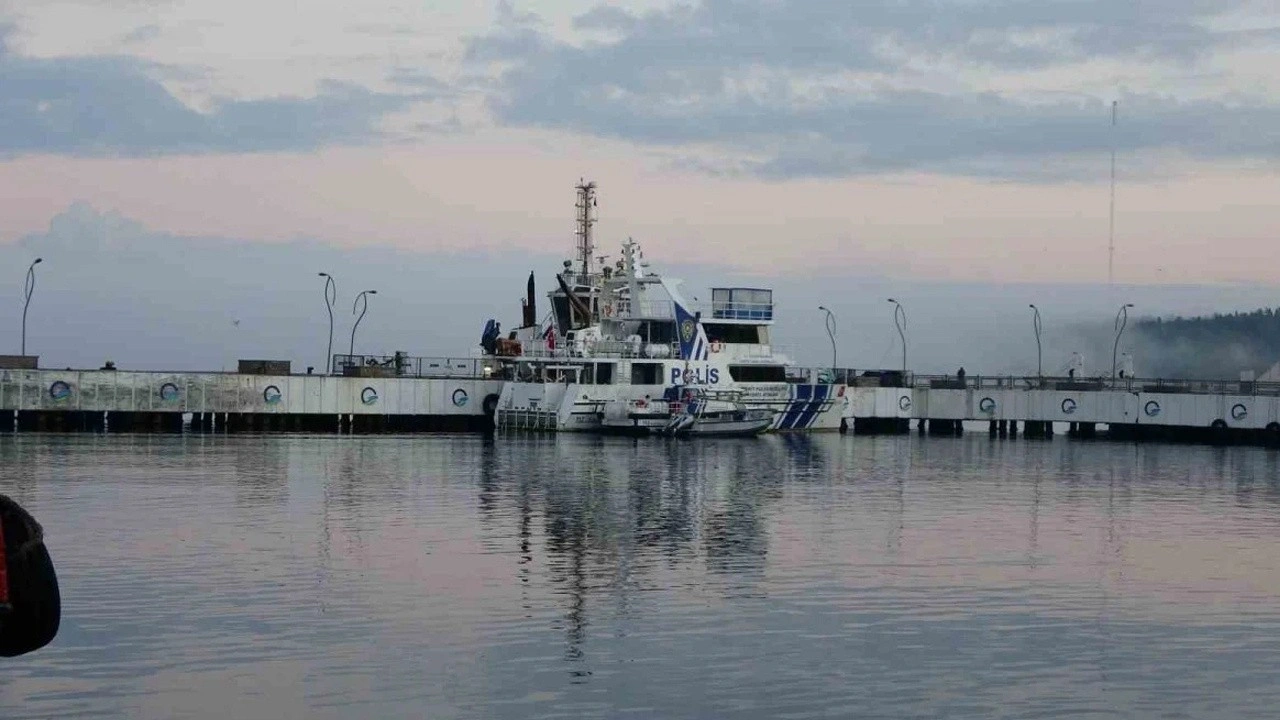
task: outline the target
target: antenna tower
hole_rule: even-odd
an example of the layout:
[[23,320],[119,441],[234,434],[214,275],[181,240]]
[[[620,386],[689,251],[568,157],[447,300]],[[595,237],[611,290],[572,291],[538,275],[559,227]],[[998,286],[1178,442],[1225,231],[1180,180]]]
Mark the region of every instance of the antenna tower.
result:
[[1111,146],[1110,163],[1110,201],[1109,234],[1108,284],[1112,286],[1114,278],[1115,232],[1115,213],[1116,201],[1115,197],[1116,183],[1116,144],[1115,131],[1117,120],[1118,101],[1112,102],[1110,142]]
[[580,179],[580,183],[576,186],[577,194],[576,210],[577,208],[576,229],[578,258],[581,264],[581,273],[585,278],[591,274],[594,251],[594,244],[592,228],[596,221],[595,207],[597,207],[595,182],[584,182]]

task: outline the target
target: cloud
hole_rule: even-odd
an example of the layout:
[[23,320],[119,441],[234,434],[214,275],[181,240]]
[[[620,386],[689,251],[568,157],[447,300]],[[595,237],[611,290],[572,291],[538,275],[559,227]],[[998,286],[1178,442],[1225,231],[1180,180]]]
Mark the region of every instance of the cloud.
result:
[[[775,178],[844,176],[912,170],[1017,178],[1046,174],[1071,177],[1074,156],[1105,154],[1114,140],[1121,150],[1177,154],[1206,159],[1273,159],[1280,155],[1280,107],[1274,98],[1241,94],[1194,95],[1166,88],[1186,83],[1189,73],[1227,47],[1276,42],[1274,31],[1215,31],[1212,20],[1245,7],[1241,1],[998,0],[909,4],[888,0],[858,2],[704,0],[636,15],[602,5],[576,18],[577,42],[558,38],[534,19],[504,8],[493,31],[470,41],[468,60],[489,67],[501,80],[488,99],[495,120],[506,125],[562,129],[668,147],[712,146],[720,149],[720,163],[695,163],[717,171]],[[1147,70],[1158,79],[1120,93],[1124,121],[1113,136],[1107,128],[1110,99],[1042,78],[1104,61]],[[996,87],[975,88],[975,72]]]
[[0,27],[0,144],[0,157],[50,153],[80,156],[148,156],[170,154],[241,153],[309,150],[327,146],[367,144],[383,137],[378,125],[383,118],[425,98],[424,93],[384,94],[355,85],[332,82],[322,83],[316,96],[221,101],[206,113],[185,105],[149,74],[153,67],[130,57],[93,56],[44,59],[18,56],[6,44]]

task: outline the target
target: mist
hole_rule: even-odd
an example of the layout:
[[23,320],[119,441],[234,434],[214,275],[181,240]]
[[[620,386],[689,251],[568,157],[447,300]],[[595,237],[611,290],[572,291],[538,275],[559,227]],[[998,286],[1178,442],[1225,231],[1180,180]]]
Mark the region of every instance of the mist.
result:
[[[40,355],[42,367],[93,368],[110,359],[121,369],[232,370],[238,358],[290,359],[296,371],[324,367],[329,324],[319,271],[332,273],[337,283],[333,352],[346,352],[351,343],[352,301],[359,290],[377,289],[355,340],[356,353],[466,356],[476,352],[483,323],[492,316],[509,329],[518,324],[525,279],[535,270],[541,314],[556,271],[574,247],[567,231],[562,256],[513,249],[499,253],[414,252],[383,247],[338,247],[304,239],[286,243],[254,242],[248,239],[180,236],[154,231],[132,220],[80,203],[53,218],[48,229],[0,246],[0,352],[18,352],[25,271],[32,258],[42,257],[28,319],[27,352]],[[1110,374],[1115,310],[1124,303],[1135,303],[1119,352],[1132,351],[1139,376],[1160,365],[1170,349],[1146,345],[1134,326],[1138,318],[1247,310],[1274,304],[1276,288],[1241,285],[1136,286],[952,283],[900,279],[910,268],[834,267],[822,275],[764,277],[713,266],[680,264],[673,258],[648,256],[654,270],[686,280],[685,295],[707,299],[710,285],[772,286],[777,307],[773,342],[801,365],[830,366],[833,356],[819,304],[829,307],[837,317],[836,365],[861,369],[901,368],[903,349],[887,298],[896,297],[906,310],[907,368],[919,373],[952,373],[962,365],[969,374],[1036,374],[1036,346],[1029,303],[1041,307],[1043,368],[1045,374],[1062,374],[1073,352],[1084,353],[1087,375]],[[616,254],[619,237],[598,240],[601,252]],[[1273,360],[1240,357],[1240,361],[1267,366]]]

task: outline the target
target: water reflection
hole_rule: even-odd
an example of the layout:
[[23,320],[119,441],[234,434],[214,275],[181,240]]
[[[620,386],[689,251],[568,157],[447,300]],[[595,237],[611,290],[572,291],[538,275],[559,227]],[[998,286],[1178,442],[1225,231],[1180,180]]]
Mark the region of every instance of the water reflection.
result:
[[28,503],[46,525],[68,598],[63,636],[0,680],[0,715],[129,717],[440,717],[829,716],[857,707],[872,717],[1071,714],[1267,716],[1280,698],[1277,641],[1280,563],[1278,454],[1255,448],[1206,448],[1070,442],[988,442],[986,438],[788,436],[692,443],[585,437],[518,436],[369,438],[0,438],[0,489]]

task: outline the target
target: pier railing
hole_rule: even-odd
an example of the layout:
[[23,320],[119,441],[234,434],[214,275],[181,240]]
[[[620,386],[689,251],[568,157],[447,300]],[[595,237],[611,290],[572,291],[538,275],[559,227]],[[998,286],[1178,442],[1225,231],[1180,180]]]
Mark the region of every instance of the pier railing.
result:
[[1117,391],[1139,393],[1240,395],[1280,396],[1280,382],[1209,380],[1192,380],[1152,378],[1029,376],[967,376],[963,378],[953,375],[913,375],[905,386],[964,389],[995,389],[1101,391]]
[[335,354],[333,365],[335,374],[350,376],[440,378],[488,378],[493,372],[493,362],[477,358],[421,357],[402,355],[357,355]]

